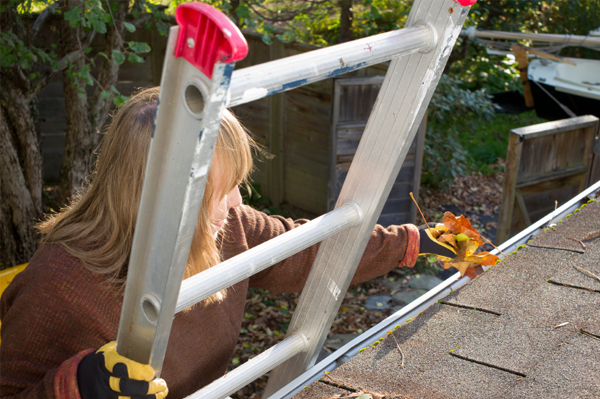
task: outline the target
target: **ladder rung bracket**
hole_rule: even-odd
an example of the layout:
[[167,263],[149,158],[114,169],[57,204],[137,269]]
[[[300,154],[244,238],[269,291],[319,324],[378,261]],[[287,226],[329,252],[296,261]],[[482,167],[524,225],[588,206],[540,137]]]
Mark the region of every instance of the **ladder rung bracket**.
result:
[[181,287],[177,304],[176,313],[209,297],[213,294],[233,285],[321,241],[330,236],[350,227],[359,225],[362,220],[362,211],[356,203],[350,201],[339,208],[253,248],[205,271],[183,281]]
[[293,356],[305,350],[308,346],[308,342],[304,334],[298,332],[292,334],[281,342],[222,377],[186,398],[187,399],[222,399],[253,381]]
[[437,39],[435,30],[424,22],[419,26],[414,26],[328,47],[234,71],[232,77],[230,91],[230,96],[227,106],[231,107],[249,102],[298,87],[343,74],[358,69],[384,62],[399,56],[411,54],[420,51],[427,51],[435,47]]

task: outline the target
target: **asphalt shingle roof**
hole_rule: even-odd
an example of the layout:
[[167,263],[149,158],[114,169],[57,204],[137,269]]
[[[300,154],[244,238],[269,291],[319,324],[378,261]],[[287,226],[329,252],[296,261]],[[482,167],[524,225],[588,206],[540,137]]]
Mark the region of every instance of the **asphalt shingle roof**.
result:
[[[329,375],[345,384],[337,388],[332,380],[323,377],[295,397],[302,398],[330,398],[337,394],[351,394],[353,389],[365,389],[380,393],[405,395],[412,398],[531,398],[543,397],[600,398],[600,281],[573,267],[574,264],[600,277],[600,236],[585,241],[586,248],[570,237],[580,239],[600,233],[600,202],[593,202],[556,225],[556,230],[551,229],[532,239],[527,247],[521,249],[422,314],[414,320],[395,329],[392,336],[382,337],[379,344],[366,349]],[[396,340],[402,351],[398,350]]]

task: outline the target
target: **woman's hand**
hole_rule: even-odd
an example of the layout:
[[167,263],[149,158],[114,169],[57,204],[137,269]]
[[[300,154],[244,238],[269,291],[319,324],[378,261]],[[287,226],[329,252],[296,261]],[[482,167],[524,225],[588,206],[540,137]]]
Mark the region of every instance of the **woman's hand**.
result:
[[135,362],[118,354],[116,350],[116,341],[112,341],[103,346],[95,352],[85,357],[78,366],[77,378],[81,399],[129,398],[160,399],[167,397],[168,391],[166,383],[163,379],[155,378],[155,371],[151,366]]
[[[453,247],[445,243],[440,242],[431,235],[428,225],[422,225],[418,227],[420,235],[420,245],[419,254],[433,254],[442,256],[453,259],[456,257],[456,253]],[[429,223],[429,227],[434,228],[437,223]]]

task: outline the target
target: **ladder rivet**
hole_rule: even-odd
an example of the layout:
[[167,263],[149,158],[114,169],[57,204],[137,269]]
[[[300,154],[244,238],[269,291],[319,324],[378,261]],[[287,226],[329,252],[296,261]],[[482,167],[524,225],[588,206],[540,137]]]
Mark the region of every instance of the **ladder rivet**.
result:
[[187,43],[189,48],[194,48],[195,43],[193,38],[188,38]]

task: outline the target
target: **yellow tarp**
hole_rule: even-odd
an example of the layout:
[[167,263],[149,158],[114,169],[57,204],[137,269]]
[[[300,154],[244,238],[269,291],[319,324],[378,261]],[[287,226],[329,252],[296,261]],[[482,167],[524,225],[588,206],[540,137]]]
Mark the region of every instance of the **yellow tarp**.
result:
[[24,264],[16,266],[11,268],[0,271],[0,296],[1,296],[10,283],[18,273],[25,269],[28,264]]

